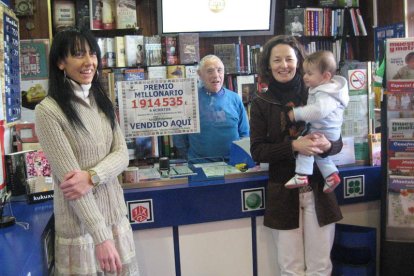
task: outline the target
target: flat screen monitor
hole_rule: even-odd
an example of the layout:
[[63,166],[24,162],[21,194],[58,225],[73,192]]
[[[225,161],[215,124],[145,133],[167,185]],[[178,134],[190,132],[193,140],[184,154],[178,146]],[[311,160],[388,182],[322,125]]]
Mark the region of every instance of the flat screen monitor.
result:
[[276,0],[172,0],[157,0],[158,18],[158,34],[163,35],[182,33],[199,33],[199,37],[217,37],[240,36],[274,35],[274,31],[276,4]]

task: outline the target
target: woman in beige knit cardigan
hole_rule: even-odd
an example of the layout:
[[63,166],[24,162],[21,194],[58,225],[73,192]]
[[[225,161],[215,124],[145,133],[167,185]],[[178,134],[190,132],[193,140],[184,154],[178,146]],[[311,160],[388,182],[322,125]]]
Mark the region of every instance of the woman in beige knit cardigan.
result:
[[116,119],[113,106],[98,82],[98,70],[101,66],[100,50],[96,40],[89,32],[71,29],[58,32],[53,39],[49,57],[49,88],[48,95],[36,108],[36,131],[43,149],[51,165],[55,184],[54,198],[55,236],[55,275],[104,275],[114,273],[121,275],[139,275],[131,226],[126,216],[127,212],[122,189],[116,177],[128,166],[128,155],[125,140]]

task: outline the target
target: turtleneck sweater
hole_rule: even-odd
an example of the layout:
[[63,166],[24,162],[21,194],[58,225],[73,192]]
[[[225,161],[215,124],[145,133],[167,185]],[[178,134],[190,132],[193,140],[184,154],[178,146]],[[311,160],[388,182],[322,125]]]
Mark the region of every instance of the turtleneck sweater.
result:
[[[57,103],[51,97],[47,97],[35,108],[36,124],[36,131],[41,145],[51,165],[55,185],[54,196],[55,227],[57,237],[66,238],[73,238],[89,233],[92,237],[95,245],[112,238],[112,232],[107,226],[119,223],[127,214],[122,188],[119,183],[117,177],[128,165],[128,155],[124,137],[117,123],[112,131],[110,121],[97,107],[93,97],[87,97],[91,104],[87,104],[83,101],[74,101],[73,104],[87,131],[74,126],[70,123]],[[65,200],[59,185],[63,180],[65,174],[73,170],[88,170],[93,169],[101,179],[100,185],[87,194],[76,200],[71,201]],[[85,96],[79,86],[76,90]],[[89,93],[89,89],[85,90]]]
[[84,101],[89,105],[90,105],[89,92],[90,92],[91,84],[80,84],[72,80],[70,80],[71,85],[76,96]]

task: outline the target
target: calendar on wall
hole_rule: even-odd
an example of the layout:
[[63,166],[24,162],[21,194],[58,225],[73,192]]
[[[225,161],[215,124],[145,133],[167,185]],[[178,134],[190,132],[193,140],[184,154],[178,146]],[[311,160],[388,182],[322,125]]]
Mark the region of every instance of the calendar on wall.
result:
[[4,120],[6,125],[16,122],[21,119],[21,102],[20,79],[19,47],[19,23],[16,16],[12,10],[0,3],[0,52],[4,52],[4,55],[0,55],[0,87],[2,94],[0,108],[0,120]]

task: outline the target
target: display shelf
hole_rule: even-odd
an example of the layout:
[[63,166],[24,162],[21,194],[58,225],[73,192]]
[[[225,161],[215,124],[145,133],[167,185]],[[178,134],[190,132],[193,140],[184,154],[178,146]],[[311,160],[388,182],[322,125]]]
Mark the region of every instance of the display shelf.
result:
[[[133,216],[140,219],[140,223],[132,221],[132,229],[139,230],[172,227],[174,235],[178,235],[178,226],[211,222],[230,221],[236,219],[252,219],[252,229],[256,228],[256,217],[263,216],[265,204],[260,201],[265,198],[265,192],[268,179],[267,175],[256,175],[232,179],[220,179],[182,184],[142,188],[124,189],[125,200],[130,211],[134,209]],[[46,261],[44,245],[44,233],[50,230],[50,223],[53,213],[53,201],[49,201],[31,205],[25,202],[12,202],[12,209],[18,223],[11,227],[0,229],[0,242],[2,246],[0,253],[0,263],[3,275],[47,275]],[[340,204],[360,203],[379,199],[381,172],[381,167],[356,166],[354,167],[340,168],[340,176],[344,182],[346,177],[364,177],[362,184],[364,193],[354,194],[349,197],[344,197],[343,190],[340,185],[335,191]],[[23,222],[30,226],[26,229],[21,226]]]
[[[243,193],[250,190],[258,191],[264,201],[268,175],[246,175],[242,178],[225,178],[179,184],[130,189],[125,190],[125,199],[130,212],[129,216],[133,229],[146,229],[171,226],[250,217],[263,215],[265,209],[250,209],[246,212],[243,208]],[[342,182],[335,191],[339,205],[360,203],[380,199],[381,175],[381,167],[363,166],[342,167],[339,170]],[[138,222],[133,220],[132,210],[142,203],[149,208],[148,220]]]

